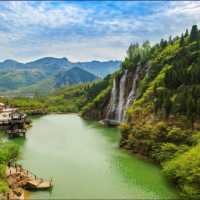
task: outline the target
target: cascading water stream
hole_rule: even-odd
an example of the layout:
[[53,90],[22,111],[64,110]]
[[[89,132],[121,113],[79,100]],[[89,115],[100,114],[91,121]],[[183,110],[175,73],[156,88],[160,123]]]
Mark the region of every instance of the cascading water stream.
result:
[[111,114],[115,113],[113,114],[115,114],[116,105],[117,97],[117,92],[116,83],[116,79],[113,79],[113,84],[111,94],[110,103],[109,101],[108,111],[106,115],[106,119],[109,119]]
[[134,74],[133,79],[132,87],[130,92],[127,98],[126,104],[124,109],[123,118],[123,122],[125,119],[125,115],[128,108],[135,99],[136,97],[136,84],[139,77],[139,75],[140,65],[138,65]]
[[119,97],[117,109],[116,116],[116,120],[120,122],[122,121],[123,115],[123,111],[125,99],[124,97],[125,87],[127,74],[127,70],[125,70],[125,72],[122,76],[120,80],[119,93]]

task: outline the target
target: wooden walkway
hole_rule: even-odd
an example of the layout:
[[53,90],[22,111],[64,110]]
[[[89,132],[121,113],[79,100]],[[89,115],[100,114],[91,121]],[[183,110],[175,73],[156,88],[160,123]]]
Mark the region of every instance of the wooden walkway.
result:
[[52,188],[53,184],[52,185],[52,180],[48,181],[38,177],[29,171],[23,168],[19,165],[17,165],[13,166],[7,167],[6,174],[9,186],[13,189],[21,187],[22,188],[29,190],[39,190],[48,189]]

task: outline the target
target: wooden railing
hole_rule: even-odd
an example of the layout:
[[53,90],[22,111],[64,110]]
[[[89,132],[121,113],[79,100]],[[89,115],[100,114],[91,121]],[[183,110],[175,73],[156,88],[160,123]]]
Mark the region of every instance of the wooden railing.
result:
[[[42,183],[44,180],[44,179],[39,177],[32,172],[28,170],[23,168],[22,165],[16,164],[18,163],[9,162],[8,165],[8,167],[12,167],[16,169],[16,173],[19,172],[19,173],[22,172],[28,176],[29,177],[31,177],[36,180],[40,180]],[[48,182],[50,182],[50,186],[53,186],[52,181],[53,183],[52,179]],[[10,171],[10,176],[11,174],[11,169]]]

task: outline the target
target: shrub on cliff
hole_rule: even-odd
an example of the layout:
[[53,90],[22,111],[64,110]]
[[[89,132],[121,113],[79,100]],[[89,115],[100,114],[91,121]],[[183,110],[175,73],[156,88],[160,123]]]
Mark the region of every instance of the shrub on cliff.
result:
[[170,179],[174,180],[174,182],[178,184],[180,188],[186,196],[191,198],[198,199],[200,198],[200,190],[199,192],[200,184],[200,143],[183,154],[179,154],[178,156],[164,164],[164,172]]
[[2,131],[0,131],[0,193],[2,192],[6,192],[8,189],[7,181],[4,179],[6,178],[5,175],[6,167],[9,160],[14,159],[16,158],[19,152],[19,146],[16,144],[12,142],[6,141],[2,141],[2,139],[3,135],[4,135]]
[[104,102],[108,99],[105,97],[109,97],[111,88],[109,86],[103,90],[91,101],[87,102],[87,104],[83,107],[81,111],[81,115],[86,117],[89,118],[97,119],[101,119],[103,112],[105,108],[105,106],[107,102]]
[[8,191],[9,187],[8,189],[8,184],[4,181],[0,180],[0,193],[4,193]]
[[11,142],[0,142],[0,164],[6,164],[8,161],[17,157],[19,150],[19,146]]

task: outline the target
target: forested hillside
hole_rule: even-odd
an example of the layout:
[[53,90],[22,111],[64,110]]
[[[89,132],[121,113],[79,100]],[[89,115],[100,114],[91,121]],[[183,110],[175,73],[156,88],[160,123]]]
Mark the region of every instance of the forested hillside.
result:
[[122,137],[120,142],[120,146],[134,153],[138,153],[155,161],[161,165],[165,174],[174,182],[180,191],[181,195],[187,198],[200,198],[200,152],[199,148],[200,144],[200,128],[199,124],[200,116],[200,32],[195,24],[190,31],[186,30],[180,37],[171,37],[167,40],[161,39],[160,43],[151,47],[147,41],[143,45],[131,44],[127,52],[127,56],[123,62],[121,70],[112,75],[106,88],[84,107],[82,114],[84,117],[91,118],[115,120],[121,122],[121,127]]
[[47,96],[34,96],[33,98],[27,97],[16,97],[10,98],[0,97],[0,102],[3,102],[13,107],[17,107],[22,111],[26,112],[28,114],[33,115],[37,115],[50,113],[54,112],[57,113],[61,113],[80,112],[83,107],[86,103],[91,101],[95,98],[98,93],[107,87],[110,78],[109,74],[107,77],[102,80],[98,80],[90,83],[85,83],[74,85],[62,87],[53,92]]

